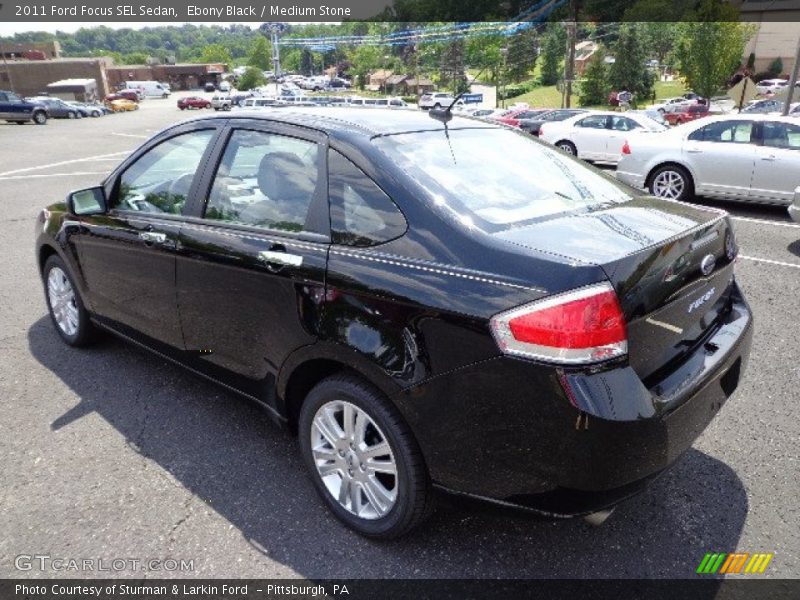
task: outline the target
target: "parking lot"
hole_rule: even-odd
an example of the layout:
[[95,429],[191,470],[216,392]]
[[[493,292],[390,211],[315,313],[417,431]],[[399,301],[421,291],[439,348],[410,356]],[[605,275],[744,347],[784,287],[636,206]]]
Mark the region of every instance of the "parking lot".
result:
[[733,214],[741,252],[737,273],[757,320],[751,359],[737,392],[687,454],[643,494],[622,504],[602,527],[595,528],[580,520],[554,522],[445,501],[426,525],[398,542],[378,543],[361,538],[338,523],[318,499],[301,462],[294,437],[275,429],[257,407],[151,354],[109,337],[86,351],[70,348],[60,341],[47,315],[33,250],[33,223],[40,207],[62,199],[69,190],[94,185],[129,152],[162,127],[198,113],[180,112],[170,100],[149,99],[137,111],[75,121],[52,120],[45,126],[0,124],[0,196],[4,258],[0,264],[0,345],[4,358],[0,367],[3,472],[0,489],[0,577],[146,575],[129,563],[121,571],[80,573],[17,569],[14,559],[20,555],[104,559],[172,559],[190,561],[193,569],[162,571],[149,576],[342,578],[691,577],[706,552],[767,552],[775,555],[763,577],[800,578],[800,516],[798,386],[800,379],[800,226],[789,221],[786,209],[714,202]]

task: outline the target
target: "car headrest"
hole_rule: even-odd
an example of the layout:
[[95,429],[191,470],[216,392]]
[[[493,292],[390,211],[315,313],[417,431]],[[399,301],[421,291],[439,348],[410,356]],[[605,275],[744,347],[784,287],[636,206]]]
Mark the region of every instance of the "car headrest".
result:
[[260,191],[271,200],[277,202],[296,202],[306,209],[313,195],[316,184],[315,178],[316,170],[303,163],[299,157],[291,153],[285,152],[274,152],[265,155],[260,162],[257,180]]

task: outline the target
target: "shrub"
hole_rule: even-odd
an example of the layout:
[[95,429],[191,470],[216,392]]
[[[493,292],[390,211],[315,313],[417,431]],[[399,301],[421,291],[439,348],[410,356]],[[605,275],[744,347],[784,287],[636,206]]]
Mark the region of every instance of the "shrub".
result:
[[779,56],[771,62],[768,70],[773,76],[777,76],[783,74],[783,64],[782,60]]

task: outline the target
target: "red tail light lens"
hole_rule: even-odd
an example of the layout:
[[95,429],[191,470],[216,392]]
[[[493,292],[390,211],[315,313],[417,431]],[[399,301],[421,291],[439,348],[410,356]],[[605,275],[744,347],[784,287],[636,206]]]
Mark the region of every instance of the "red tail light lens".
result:
[[631,149],[629,144],[627,140],[623,143],[622,150],[622,154],[625,155],[630,155],[631,153]]
[[540,137],[543,135],[543,124],[539,129],[537,134],[539,138]]
[[627,354],[627,337],[625,320],[616,295],[610,284],[603,283],[582,288],[529,304],[497,315],[491,319],[492,332],[501,350],[508,354],[567,364],[583,364],[602,361]]

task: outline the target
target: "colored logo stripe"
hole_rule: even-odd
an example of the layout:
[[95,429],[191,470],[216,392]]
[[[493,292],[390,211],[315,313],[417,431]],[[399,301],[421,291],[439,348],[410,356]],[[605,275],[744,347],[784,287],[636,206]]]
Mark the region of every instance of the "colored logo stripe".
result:
[[764,573],[767,566],[774,556],[772,553],[758,553],[754,554],[744,553],[706,553],[696,571],[699,574],[738,574],[743,572],[746,574],[757,574]]

